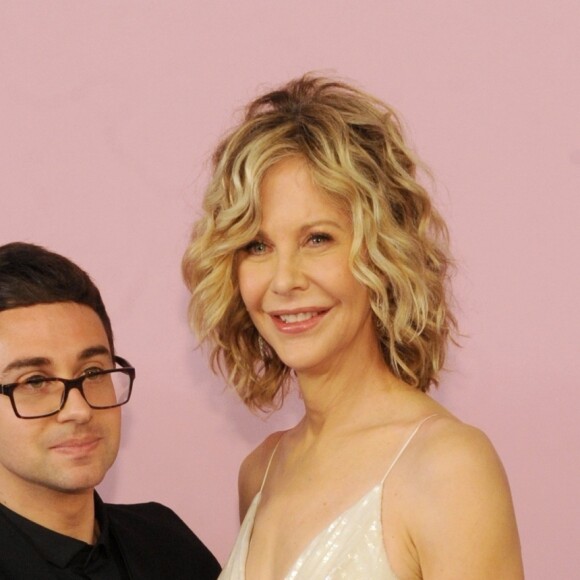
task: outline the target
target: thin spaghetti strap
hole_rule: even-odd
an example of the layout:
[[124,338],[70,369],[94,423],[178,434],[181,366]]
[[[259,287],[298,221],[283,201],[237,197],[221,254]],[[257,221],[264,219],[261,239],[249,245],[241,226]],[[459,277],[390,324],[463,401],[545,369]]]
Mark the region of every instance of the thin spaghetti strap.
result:
[[266,481],[274,456],[275,455],[283,435],[283,433],[278,440],[271,454],[264,474],[260,488],[260,492],[262,491]]
[[419,422],[398,452],[381,481],[381,486],[383,485],[386,479],[415,436],[425,422],[439,414],[435,413],[426,417]]

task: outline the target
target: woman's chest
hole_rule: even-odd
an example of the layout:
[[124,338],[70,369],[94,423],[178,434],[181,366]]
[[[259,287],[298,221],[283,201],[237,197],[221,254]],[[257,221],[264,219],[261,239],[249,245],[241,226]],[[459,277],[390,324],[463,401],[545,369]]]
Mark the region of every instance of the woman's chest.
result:
[[[352,505],[336,516],[302,546],[290,548],[295,555],[289,556],[285,562],[274,561],[269,564],[264,561],[257,566],[248,560],[246,568],[246,578],[266,578],[292,580],[311,580],[324,578],[358,580],[396,580],[384,547],[381,519],[381,485],[377,484]],[[263,552],[254,545],[254,554]]]
[[[370,489],[368,485],[359,491],[337,485],[328,487],[327,482],[313,482],[309,490],[300,489],[277,493],[271,496],[265,494],[258,505],[249,542],[246,569],[246,578],[284,578],[297,567],[302,567],[315,551],[315,560],[328,561],[342,555],[348,557],[348,551],[360,552],[360,543],[371,542],[373,546],[371,550],[376,556],[377,550],[384,552],[381,521],[381,485],[376,485]],[[342,546],[340,553],[336,553],[338,546]]]

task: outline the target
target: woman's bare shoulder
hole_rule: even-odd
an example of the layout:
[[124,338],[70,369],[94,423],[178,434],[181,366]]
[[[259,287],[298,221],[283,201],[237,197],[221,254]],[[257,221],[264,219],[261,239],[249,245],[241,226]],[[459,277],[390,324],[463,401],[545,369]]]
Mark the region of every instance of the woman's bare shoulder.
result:
[[427,488],[434,494],[439,491],[444,494],[450,490],[449,482],[453,482],[453,494],[465,487],[474,491],[478,489],[483,493],[491,488],[503,490],[507,488],[507,480],[502,463],[493,445],[487,435],[480,429],[462,422],[451,415],[438,415],[427,421],[420,430],[409,458],[408,466],[413,476],[409,482],[410,488],[424,497]]
[[[425,421],[425,426],[420,430],[423,432],[429,431],[428,435],[424,439],[424,443],[421,447],[428,453],[439,452],[444,448],[448,451],[452,451],[459,452],[467,450],[473,451],[475,449],[493,451],[493,446],[487,436],[481,429],[463,422],[449,413],[435,413],[429,420]],[[435,453],[434,458],[440,458],[439,453]]]
[[[428,422],[420,432],[420,440],[410,458],[405,475],[408,531],[417,549],[423,572],[430,572],[432,577],[462,575],[467,569],[480,571],[463,577],[476,578],[500,577],[521,578],[521,554],[509,484],[503,466],[493,445],[485,433],[450,416],[443,416]],[[476,550],[472,541],[477,537]]]
[[496,477],[505,478],[504,470],[496,450],[487,435],[480,429],[462,422],[451,415],[433,417],[422,430],[422,444],[418,447],[417,466],[426,477],[436,477],[442,474],[472,476],[476,474],[480,477]]
[[242,521],[253,499],[260,489],[268,464],[277,445],[284,432],[285,431],[278,431],[270,435],[247,456],[243,461],[240,467],[238,481],[240,519]]

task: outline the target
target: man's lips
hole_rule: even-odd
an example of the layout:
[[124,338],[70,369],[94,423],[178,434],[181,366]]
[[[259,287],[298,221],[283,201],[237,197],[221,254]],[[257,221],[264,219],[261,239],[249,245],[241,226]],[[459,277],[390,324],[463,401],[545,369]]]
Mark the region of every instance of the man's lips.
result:
[[68,439],[58,442],[50,446],[50,449],[65,454],[83,454],[91,451],[98,445],[102,437],[94,436],[87,437]]

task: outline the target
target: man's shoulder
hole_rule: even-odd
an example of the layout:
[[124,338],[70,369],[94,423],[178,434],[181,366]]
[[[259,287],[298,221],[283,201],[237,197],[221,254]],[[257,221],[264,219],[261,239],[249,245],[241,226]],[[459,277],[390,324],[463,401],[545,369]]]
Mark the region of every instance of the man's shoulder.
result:
[[108,503],[104,504],[108,518],[113,529],[116,534],[134,533],[140,537],[147,536],[153,536],[157,539],[162,530],[167,540],[173,542],[180,538],[194,543],[201,542],[196,535],[178,515],[170,508],[158,502],[147,502],[132,504],[116,504]]
[[121,519],[140,521],[144,519],[154,518],[173,523],[177,521],[185,525],[179,516],[169,507],[157,502],[143,502],[145,503],[123,504],[104,503],[108,516],[114,520]]
[[[112,533],[121,547],[124,556],[134,564],[144,565],[150,558],[158,559],[162,553],[164,563],[173,562],[175,578],[181,578],[180,572],[198,570],[198,578],[216,578],[220,570],[219,564],[209,550],[197,536],[171,508],[156,502],[133,504],[104,504]],[[149,564],[154,565],[153,561]]]

